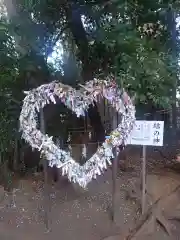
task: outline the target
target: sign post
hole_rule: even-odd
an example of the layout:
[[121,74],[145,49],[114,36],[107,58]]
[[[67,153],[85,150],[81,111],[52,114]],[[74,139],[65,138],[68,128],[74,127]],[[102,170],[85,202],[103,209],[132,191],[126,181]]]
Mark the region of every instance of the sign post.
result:
[[144,214],[146,209],[146,152],[147,146],[163,146],[164,123],[163,121],[146,121],[142,120],[144,121],[136,121],[135,124],[134,128],[130,137],[127,143],[133,145],[141,145],[143,146],[142,153],[142,214]]
[[145,212],[146,206],[146,145],[143,145],[142,161],[142,214],[146,213]]

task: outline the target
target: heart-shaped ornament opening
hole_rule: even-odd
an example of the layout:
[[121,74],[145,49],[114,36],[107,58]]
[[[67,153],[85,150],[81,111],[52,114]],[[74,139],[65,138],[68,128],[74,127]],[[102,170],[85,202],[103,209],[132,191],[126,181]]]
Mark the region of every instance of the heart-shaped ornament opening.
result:
[[[28,92],[24,100],[20,116],[20,129],[22,132],[22,136],[32,147],[37,149],[43,153],[49,162],[49,166],[57,166],[58,168],[62,168],[62,175],[67,175],[69,180],[79,184],[82,187],[86,187],[88,183],[98,175],[101,175],[102,171],[107,168],[107,164],[111,164],[111,160],[113,157],[113,148],[122,145],[126,145],[126,142],[133,128],[135,120],[135,108],[130,98],[124,90],[120,90],[116,84],[116,83],[109,79],[107,80],[99,80],[95,79],[87,83],[78,90],[74,89],[71,87],[57,82],[53,82],[49,84],[45,84]],[[69,152],[67,152],[59,148],[47,134],[44,134],[37,128],[38,124],[38,112],[51,102],[56,104],[55,98],[58,97],[64,105],[74,112],[78,116],[84,116],[90,105],[98,101],[100,96],[105,98],[116,110],[121,116],[121,122],[116,129],[114,129],[101,146],[97,150],[95,154],[82,166],[71,157]]]

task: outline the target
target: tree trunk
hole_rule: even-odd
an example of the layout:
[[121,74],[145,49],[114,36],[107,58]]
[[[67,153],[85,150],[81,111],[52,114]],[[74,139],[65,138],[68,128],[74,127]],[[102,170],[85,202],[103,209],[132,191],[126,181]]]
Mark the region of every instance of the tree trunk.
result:
[[[67,12],[67,19],[69,19],[69,26],[71,30],[74,40],[78,48],[80,53],[79,55],[81,59],[82,63],[82,73],[83,82],[85,82],[93,79],[94,78],[92,68],[93,68],[93,64],[89,61],[89,57],[90,51],[89,53],[88,39],[83,24],[81,20],[81,15],[80,6],[78,7],[75,3],[76,7],[75,5],[76,8],[70,7]],[[102,124],[100,115],[98,111],[97,105],[95,103],[95,107],[91,106],[88,112],[90,122],[96,134],[96,141],[101,142],[103,141],[105,136],[105,132],[104,128]]]

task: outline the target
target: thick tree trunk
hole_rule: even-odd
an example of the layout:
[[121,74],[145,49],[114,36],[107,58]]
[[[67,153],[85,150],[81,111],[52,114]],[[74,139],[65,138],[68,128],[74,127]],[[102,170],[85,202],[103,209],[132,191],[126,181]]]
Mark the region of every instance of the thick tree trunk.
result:
[[93,106],[92,105],[89,109],[88,114],[90,121],[91,125],[93,128],[95,135],[93,140],[99,142],[103,142],[105,138],[105,132],[104,128],[102,124],[101,118],[98,110],[97,105]]
[[[67,14],[67,19],[69,19],[69,26],[76,44],[79,50],[79,55],[81,59],[82,63],[82,77],[83,81],[82,83],[93,79],[93,72],[95,72],[91,69],[93,68],[93,64],[89,61],[89,52],[88,41],[85,30],[83,24],[81,20],[81,16],[82,12],[80,10],[80,6],[79,6],[75,4],[68,9]],[[104,128],[102,124],[100,115],[97,107],[95,103],[95,107],[91,106],[88,113],[90,121],[91,124],[96,134],[96,141],[101,142],[104,140],[105,133]]]
[[[98,110],[97,104],[94,104],[94,107],[92,104],[89,109],[88,114],[90,121],[90,123],[93,128],[95,135],[93,141],[102,142],[104,141],[105,135],[105,131],[104,127],[102,123],[100,114]],[[87,61],[83,63],[83,67],[82,74],[84,81],[85,82],[89,80],[91,80],[96,76],[93,76],[93,71],[91,71],[91,65],[87,64]]]

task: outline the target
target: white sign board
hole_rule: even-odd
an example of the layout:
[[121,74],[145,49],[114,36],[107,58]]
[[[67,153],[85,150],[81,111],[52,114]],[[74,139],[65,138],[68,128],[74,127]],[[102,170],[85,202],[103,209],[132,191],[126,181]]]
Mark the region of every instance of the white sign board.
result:
[[130,137],[128,140],[127,144],[136,145],[158,146],[163,146],[163,142],[164,126],[164,121],[136,121],[135,124],[134,128]]

